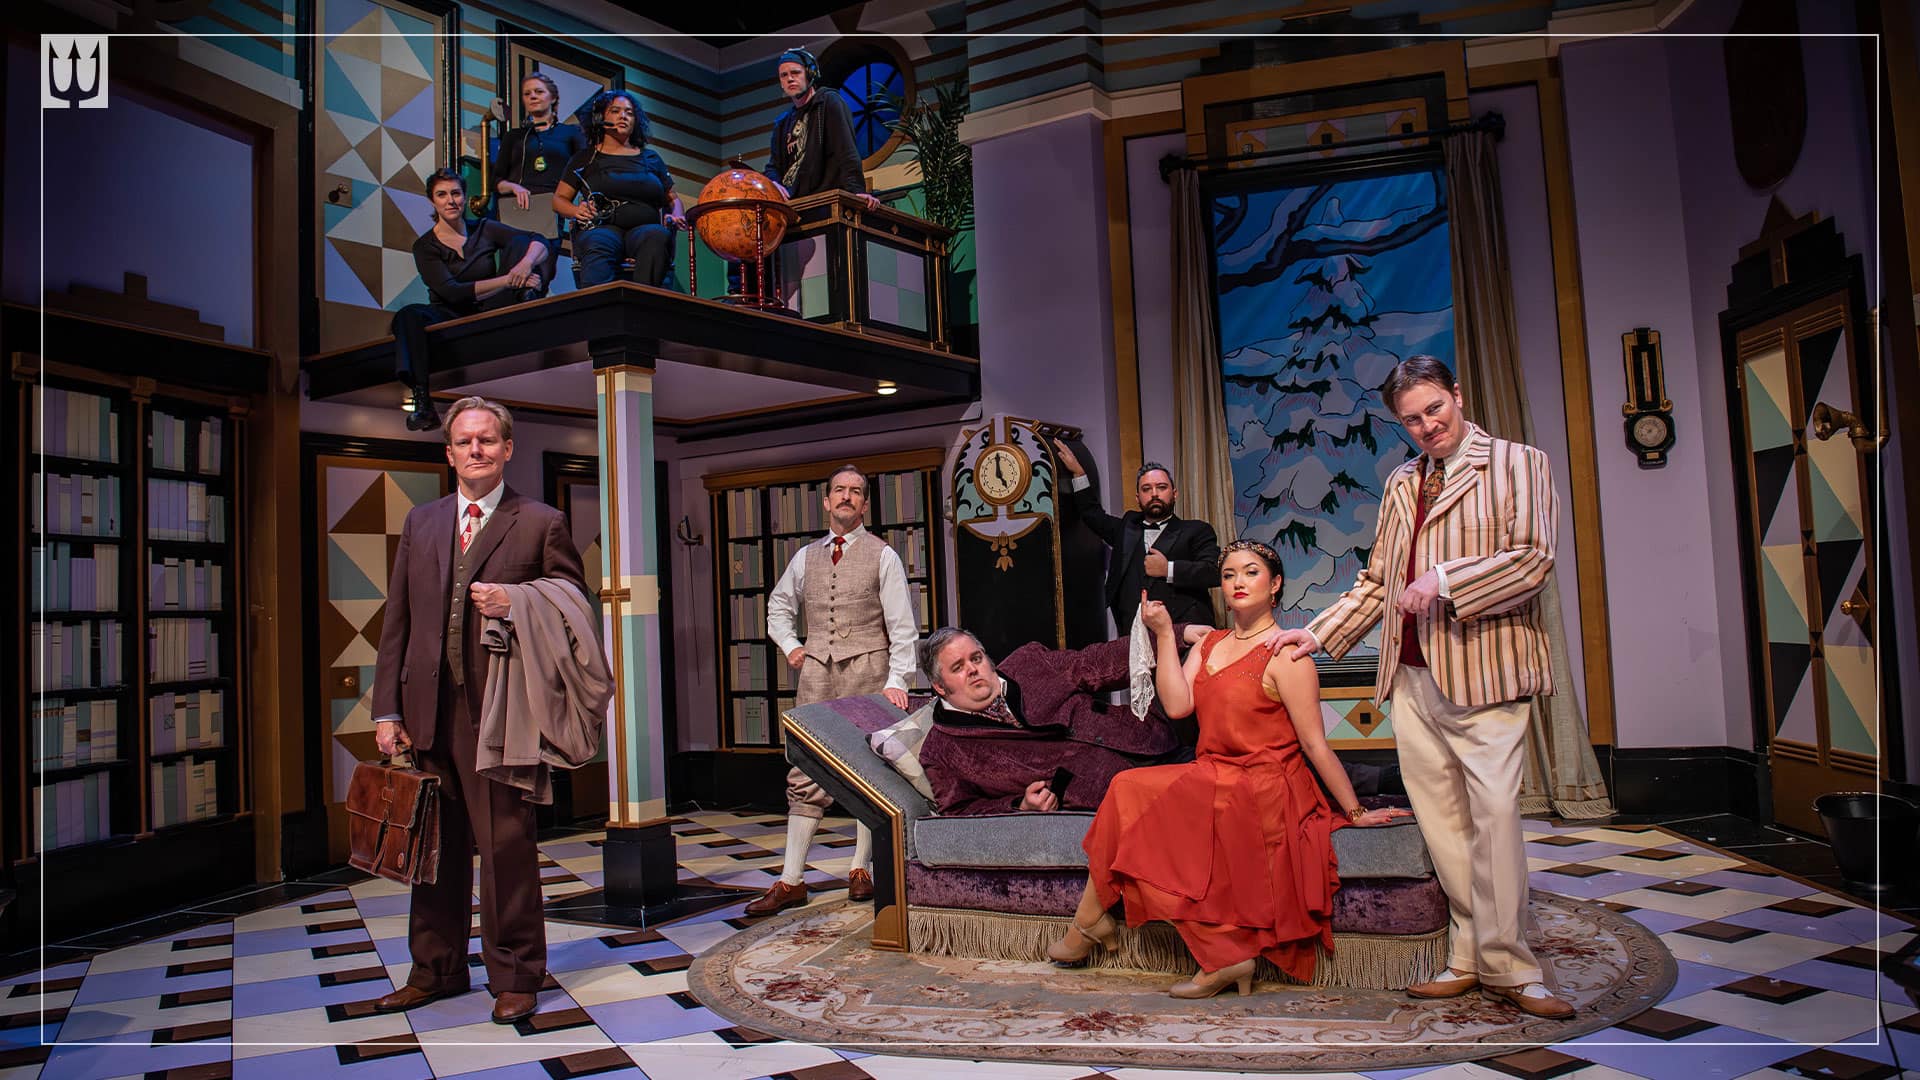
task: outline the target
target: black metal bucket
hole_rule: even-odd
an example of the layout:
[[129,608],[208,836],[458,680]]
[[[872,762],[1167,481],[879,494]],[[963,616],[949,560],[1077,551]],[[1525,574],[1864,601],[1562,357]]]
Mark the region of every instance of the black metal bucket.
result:
[[[1871,890],[1888,889],[1913,875],[1920,843],[1920,807],[1896,797],[1868,792],[1835,792],[1818,797],[1813,804],[1821,819],[1843,878]],[[1880,846],[1876,853],[1876,835]]]

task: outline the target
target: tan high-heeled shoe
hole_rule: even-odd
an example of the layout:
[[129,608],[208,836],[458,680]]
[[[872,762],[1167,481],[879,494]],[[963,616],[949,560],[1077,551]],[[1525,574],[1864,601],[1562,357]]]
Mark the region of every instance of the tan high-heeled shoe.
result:
[[1230,985],[1234,985],[1243,997],[1251,994],[1255,961],[1251,958],[1210,973],[1202,972],[1195,979],[1177,984],[1168,990],[1171,997],[1181,999],[1204,999],[1213,997]]
[[[1076,921],[1071,922],[1068,932],[1059,940],[1048,946],[1046,954],[1055,967],[1078,968],[1087,964],[1096,948],[1117,949],[1119,940],[1118,927],[1111,915],[1104,912],[1090,927],[1083,927]],[[1077,952],[1067,943],[1076,936],[1079,940],[1079,948]]]

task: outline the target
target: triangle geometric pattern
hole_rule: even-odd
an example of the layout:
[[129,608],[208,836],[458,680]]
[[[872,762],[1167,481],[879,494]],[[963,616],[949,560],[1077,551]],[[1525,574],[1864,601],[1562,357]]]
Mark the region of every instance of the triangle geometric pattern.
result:
[[1831,747],[1874,756],[1878,751],[1877,726],[1869,721],[1875,714],[1874,650],[1864,647],[1835,647],[1828,645],[1823,650],[1827,680],[1827,705]]
[[445,481],[439,472],[385,467],[372,461],[364,466],[332,464],[321,473],[322,498],[330,519],[321,568],[323,601],[319,617],[319,651],[327,665],[321,681],[330,730],[322,753],[334,762],[332,802],[344,799],[353,761],[375,757],[372,701],[379,636],[384,623],[387,584],[407,512],[442,495]]
[[330,302],[392,311],[422,294],[411,256],[411,243],[430,223],[421,187],[427,175],[449,158],[441,132],[446,91],[433,79],[445,19],[423,17],[369,0],[321,0],[319,22],[324,26],[315,137],[322,192],[347,185],[353,196],[350,211],[328,214],[325,221],[322,295]]
[[1763,581],[1763,620],[1766,640],[1773,642],[1805,644],[1808,639],[1807,597],[1805,575],[1805,563],[1800,546],[1797,542],[1790,545],[1768,546],[1762,548],[1761,573]]
[[1785,349],[1774,349],[1746,362],[1746,399],[1750,440],[1754,451],[1792,445],[1792,426],[1787,419],[1792,413]]
[[1376,707],[1371,700],[1362,698],[1324,699],[1321,704],[1323,729],[1328,740],[1360,740],[1389,745],[1392,734],[1387,715],[1391,702],[1385,707]]
[[1809,745],[1817,745],[1817,740],[1811,671],[1811,647],[1803,639],[1800,643],[1770,642],[1767,647],[1770,675],[1771,698],[1775,712],[1777,737],[1786,738]]

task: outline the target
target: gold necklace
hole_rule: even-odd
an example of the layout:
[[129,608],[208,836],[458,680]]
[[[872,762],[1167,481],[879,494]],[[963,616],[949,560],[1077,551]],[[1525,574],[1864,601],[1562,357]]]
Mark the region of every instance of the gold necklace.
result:
[[[1257,627],[1254,631],[1244,636],[1237,631],[1232,632],[1232,636],[1237,640],[1249,640],[1261,633],[1264,628]],[[1267,627],[1273,627],[1277,625],[1270,618],[1267,622]]]

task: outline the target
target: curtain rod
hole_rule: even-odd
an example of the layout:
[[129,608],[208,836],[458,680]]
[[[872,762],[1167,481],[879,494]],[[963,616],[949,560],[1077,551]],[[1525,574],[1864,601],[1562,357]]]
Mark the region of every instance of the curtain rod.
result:
[[1333,148],[1363,146],[1422,138],[1442,137],[1477,131],[1489,131],[1497,141],[1503,138],[1505,126],[1504,116],[1497,112],[1489,112],[1471,121],[1414,132],[1391,133],[1328,144],[1313,144],[1231,155],[1190,157],[1170,153],[1161,159],[1159,167],[1163,182],[1167,182],[1174,171],[1182,169],[1206,169],[1240,162],[1320,152]]

